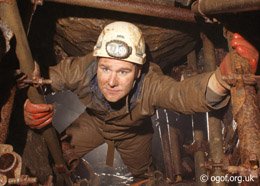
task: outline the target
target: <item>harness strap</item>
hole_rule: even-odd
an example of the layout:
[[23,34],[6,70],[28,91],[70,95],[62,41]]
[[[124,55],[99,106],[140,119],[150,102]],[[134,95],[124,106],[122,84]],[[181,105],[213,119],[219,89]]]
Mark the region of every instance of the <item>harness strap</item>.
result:
[[110,140],[106,140],[106,142],[108,145],[107,154],[106,161],[106,165],[113,167],[114,158],[114,154],[115,150],[114,141]]

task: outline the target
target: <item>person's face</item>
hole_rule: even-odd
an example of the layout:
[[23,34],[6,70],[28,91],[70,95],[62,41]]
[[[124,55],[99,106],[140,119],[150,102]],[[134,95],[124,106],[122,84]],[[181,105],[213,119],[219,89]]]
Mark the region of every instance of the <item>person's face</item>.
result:
[[97,73],[98,86],[105,98],[110,102],[117,102],[128,94],[132,88],[135,80],[137,78],[139,78],[141,72],[141,68],[137,68],[135,64],[128,62],[120,60],[108,58],[100,58],[98,62]]

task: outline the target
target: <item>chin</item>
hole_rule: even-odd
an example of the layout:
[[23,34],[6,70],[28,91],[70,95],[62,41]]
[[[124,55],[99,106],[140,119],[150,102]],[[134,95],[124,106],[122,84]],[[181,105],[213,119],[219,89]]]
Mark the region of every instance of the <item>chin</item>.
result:
[[116,98],[106,97],[105,95],[106,100],[110,102],[114,103],[120,100],[122,98]]

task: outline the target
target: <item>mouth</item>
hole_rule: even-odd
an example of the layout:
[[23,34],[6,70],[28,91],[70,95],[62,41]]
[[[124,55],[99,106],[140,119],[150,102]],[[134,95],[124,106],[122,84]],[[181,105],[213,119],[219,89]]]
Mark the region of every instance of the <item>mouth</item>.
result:
[[104,88],[107,93],[112,94],[116,94],[120,92],[121,91],[117,89],[105,88]]

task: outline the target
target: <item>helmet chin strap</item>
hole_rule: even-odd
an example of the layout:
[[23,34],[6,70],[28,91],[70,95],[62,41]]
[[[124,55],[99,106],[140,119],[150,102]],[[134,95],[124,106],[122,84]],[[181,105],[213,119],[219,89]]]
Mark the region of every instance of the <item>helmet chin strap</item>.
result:
[[136,78],[133,83],[132,89],[133,88],[134,88],[136,82]]
[[126,97],[126,103],[127,113],[130,113],[130,118],[131,116],[131,115],[129,107],[129,102],[128,104],[129,100],[129,95],[130,93],[133,89],[135,85],[136,81],[136,78],[133,83],[132,89],[130,90]]
[[138,69],[143,67],[141,66],[142,67],[138,67],[136,64],[135,68],[136,68],[135,76],[132,88],[134,88],[135,84],[137,79],[141,77],[137,77],[139,76],[136,74],[141,73],[138,71],[142,69]]

